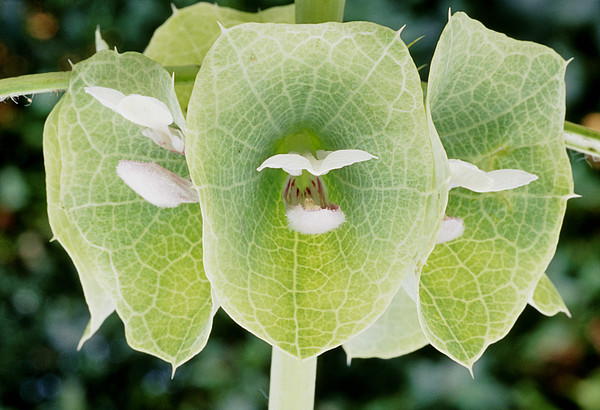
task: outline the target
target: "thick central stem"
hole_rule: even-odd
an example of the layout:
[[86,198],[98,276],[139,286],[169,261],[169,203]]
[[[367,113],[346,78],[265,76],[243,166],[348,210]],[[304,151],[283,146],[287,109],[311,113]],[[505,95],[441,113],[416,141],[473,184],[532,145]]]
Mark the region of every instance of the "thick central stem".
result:
[[342,23],[345,5],[345,0],[295,0],[296,10],[296,23],[300,24],[311,23],[338,22]]
[[312,410],[314,406],[314,399],[316,375],[316,367],[317,359],[316,357],[304,360],[299,360],[273,346],[272,355],[269,397],[269,410]]

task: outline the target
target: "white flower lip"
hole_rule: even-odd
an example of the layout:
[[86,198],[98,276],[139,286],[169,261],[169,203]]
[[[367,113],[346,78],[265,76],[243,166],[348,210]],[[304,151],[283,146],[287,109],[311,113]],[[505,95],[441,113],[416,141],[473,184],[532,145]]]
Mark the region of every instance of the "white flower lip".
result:
[[[478,193],[495,192],[514,189],[528,184],[538,179],[536,175],[517,169],[503,169],[486,172],[480,169],[475,165],[468,162],[456,159],[449,159],[448,163],[450,170],[449,190],[456,187],[462,187]],[[458,218],[444,216],[440,229],[437,235],[436,244],[451,241],[459,237],[463,234],[465,229],[463,221]]]
[[526,185],[538,179],[536,175],[517,169],[503,169],[486,172],[481,170],[477,166],[462,160],[454,159],[449,159],[448,162],[450,169],[451,178],[449,184],[449,189],[457,187],[463,187],[472,191],[481,193],[488,192],[495,192],[513,189]]
[[[377,157],[363,150],[347,149],[349,150],[326,151],[320,150],[316,151],[316,158],[310,153],[299,154],[295,152],[274,155],[263,162],[256,170],[261,171],[265,168],[280,168],[290,175],[284,185],[283,198],[286,203],[286,215],[289,228],[301,234],[323,234],[337,228],[345,222],[345,215],[338,206],[328,200],[326,185],[319,177],[334,169],[338,169],[355,163],[369,160]],[[311,178],[307,181],[301,177],[304,170],[311,174]]]
[[286,215],[289,228],[302,234],[322,234],[330,231],[340,226],[345,220],[345,214],[339,209],[335,210],[329,209],[321,209],[315,210],[309,209],[305,209],[301,204],[286,207]]
[[153,97],[146,96],[135,94],[126,95],[117,90],[105,87],[96,86],[84,87],[85,92],[89,94],[106,107],[114,111],[135,124],[146,127],[142,134],[154,141],[157,145],[174,152],[183,153],[184,149],[183,137],[180,131],[170,126],[174,120],[172,115],[166,104]]
[[117,174],[128,186],[144,199],[148,202],[158,207],[174,208],[184,203],[195,203],[199,201],[198,195],[191,183],[191,182],[155,163],[144,163],[135,161],[121,160],[117,166]]
[[303,170],[306,170],[313,175],[318,176],[324,175],[334,169],[338,169],[355,163],[379,158],[365,151],[353,149],[345,149],[347,150],[328,151],[318,150],[316,153],[316,158],[310,153],[300,154],[292,152],[287,154],[278,154],[268,158],[256,170],[261,171],[265,168],[280,168],[290,175],[297,176],[301,175]]

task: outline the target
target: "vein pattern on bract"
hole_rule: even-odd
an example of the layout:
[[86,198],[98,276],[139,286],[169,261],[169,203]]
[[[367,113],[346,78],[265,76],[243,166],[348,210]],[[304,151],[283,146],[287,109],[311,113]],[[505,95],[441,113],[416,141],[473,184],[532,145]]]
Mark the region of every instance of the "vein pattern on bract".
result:
[[[201,225],[200,209],[197,204],[184,205],[174,209],[159,209],[141,199],[117,177],[116,166],[123,159],[157,163],[184,176],[188,173],[184,157],[161,149],[142,134],[143,129],[104,106],[83,90],[88,86],[108,87],[129,94],[135,93],[154,97],[165,103],[173,114],[175,122],[182,130],[185,124],[174,93],[170,76],[161,66],[137,53],[118,54],[111,51],[103,51],[74,67],[69,89],[61,102],[59,112],[51,117],[45,143],[48,183],[50,220],[56,236],[73,258],[82,280],[92,315],[91,333],[101,324],[94,317],[106,316],[107,309],[100,304],[113,304],[124,323],[128,342],[134,348],[157,356],[169,362],[175,367],[197,354],[206,343],[212,322],[213,306],[210,287],[202,266]],[[90,294],[100,289],[102,296],[98,302]]]
[[[423,249],[431,249],[443,215],[426,211],[430,197],[443,197],[434,181],[434,157],[418,74],[399,33],[370,23],[329,23],[320,25],[243,24],[225,31],[205,58],[190,102],[188,121],[189,136],[187,156],[193,182],[198,185],[204,220],[205,268],[222,306],[234,320],[261,338],[301,359],[335,347],[367,327],[382,313],[399,288],[404,276],[423,262]],[[302,130],[316,134],[323,150],[361,149],[379,158],[332,171],[322,177],[329,189],[329,198],[346,213],[346,223],[325,234],[305,235],[288,230],[281,191],[287,174],[278,169],[255,170],[268,158],[275,154],[279,140]]]
[[428,101],[434,122],[449,157],[471,162],[485,171],[506,168],[523,170],[538,176],[538,180],[518,189],[496,193],[476,194],[459,188],[451,192],[446,213],[464,220],[465,232],[458,240],[436,246],[420,278],[420,314],[425,333],[435,347],[469,368],[481,355],[487,346],[505,336],[523,309],[554,253],[568,198],[572,196],[572,175],[562,139],[565,106],[564,73],[567,63],[550,48],[532,43],[517,41],[489,30],[460,12],[451,18],[440,39],[432,62],[428,90]]

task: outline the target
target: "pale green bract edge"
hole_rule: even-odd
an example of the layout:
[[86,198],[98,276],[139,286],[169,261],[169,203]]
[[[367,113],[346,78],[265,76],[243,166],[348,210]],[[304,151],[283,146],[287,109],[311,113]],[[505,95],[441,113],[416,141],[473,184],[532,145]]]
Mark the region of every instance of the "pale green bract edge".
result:
[[424,332],[436,348],[471,370],[473,364],[483,353],[487,346],[505,336],[523,310],[554,253],[568,198],[573,197],[573,184],[570,166],[562,138],[565,106],[564,73],[567,63],[552,50],[539,44],[517,41],[489,30],[463,13],[458,13],[452,16],[440,39],[432,61],[428,89],[428,101],[434,122],[449,157],[468,161],[487,171],[504,168],[521,169],[537,175],[540,179],[524,187],[499,193],[478,194],[462,189],[456,189],[451,192],[446,213],[464,220],[465,233],[457,240],[436,246],[420,276],[419,313]]
[[[387,359],[405,355],[421,348],[430,343],[423,332],[419,321],[416,304],[402,288],[396,295],[383,315],[370,327],[342,345],[347,355],[348,364],[354,358],[378,358]],[[570,313],[560,295],[545,273],[540,280],[528,302],[533,307],[546,316],[553,316],[563,311],[570,318]]]
[[206,343],[216,308],[213,304],[210,285],[202,269],[201,216],[198,204],[187,204],[171,209],[158,208],[146,202],[122,182],[115,173],[118,160],[155,162],[185,177],[188,171],[184,157],[161,149],[142,133],[142,129],[101,104],[83,90],[84,86],[99,86],[117,89],[125,94],[137,93],[159,99],[168,106],[180,128],[185,129],[185,122],[174,93],[170,76],[161,66],[138,53],[118,54],[112,51],[102,51],[74,67],[69,88],[55,114],[50,116],[46,134],[46,166],[49,183],[49,212],[54,234],[72,257],[78,269],[92,316],[92,321],[82,340],[91,337],[112,305],[125,324],[127,341],[133,348],[156,356],[172,364],[174,369],[198,353]]
[[46,186],[49,222],[53,232],[61,232],[58,240],[67,251],[78,271],[84,293],[90,312],[91,317],[79,344],[78,349],[95,333],[103,322],[115,309],[115,304],[111,296],[98,282],[97,277],[106,275],[111,273],[100,273],[97,266],[91,257],[93,250],[79,234],[76,229],[69,229],[72,227],[66,214],[60,205],[61,158],[58,134],[58,128],[59,113],[62,103],[62,99],[56,105],[48,116],[44,127],[43,150],[46,167]]
[[[374,357],[386,359],[410,353],[428,344],[428,340],[422,331],[417,312],[416,302],[409,297],[402,288],[396,295],[383,315],[369,328],[342,345],[347,355],[348,364],[354,358],[367,358]],[[447,205],[449,172],[446,154],[444,150],[432,120],[428,107],[426,107],[430,139],[434,156],[434,183],[437,187],[435,194],[431,195],[428,199],[426,220],[431,220],[443,214]],[[430,231],[430,240],[421,242],[425,245],[420,258],[424,263],[432,250],[442,221],[438,218],[438,224],[435,229]],[[419,265],[409,275],[418,275],[423,266]]]
[[554,285],[545,273],[540,280],[528,302],[533,307],[541,313],[547,316],[553,316],[561,312],[565,313],[568,317],[572,317],[570,313],[559,293]]
[[[295,18],[294,5],[274,7],[254,13],[245,12],[211,3],[202,2],[180,9],[174,9],[172,16],[155,31],[144,53],[147,56],[165,66],[201,65],[207,52],[221,33],[221,26],[229,28],[239,24],[250,22],[265,23],[294,23]],[[176,91],[180,104],[185,112],[193,87],[193,82],[176,84]]]
[[[330,23],[319,25],[244,24],[225,31],[207,54],[196,82],[188,114],[189,144],[186,152],[193,182],[198,186],[204,224],[205,267],[221,305],[236,322],[261,338],[300,359],[315,356],[346,341],[372,324],[386,309],[407,274],[421,265],[432,245],[443,214],[428,211],[432,196],[443,198],[435,173],[436,168],[418,72],[398,32],[370,23]],[[340,228],[321,235],[302,235],[288,230],[281,193],[286,174],[280,170],[255,171],[258,166],[274,153],[277,141],[301,129],[310,129],[319,136],[324,150],[362,149],[380,158],[335,170],[324,176],[330,199],[344,210],[347,220]]]
[[415,301],[402,289],[400,289],[382,316],[372,325],[364,331],[342,345],[347,357],[348,364],[354,358],[370,358],[374,357],[387,359],[407,354],[419,349],[428,344],[429,342],[420,325]]

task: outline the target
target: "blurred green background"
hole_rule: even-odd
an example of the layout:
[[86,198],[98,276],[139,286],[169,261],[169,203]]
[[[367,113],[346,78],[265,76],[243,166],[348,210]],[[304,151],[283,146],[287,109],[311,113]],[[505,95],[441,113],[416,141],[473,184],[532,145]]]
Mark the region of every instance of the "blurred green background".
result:
[[[66,253],[51,238],[45,207],[42,137],[43,121],[59,97],[52,94],[0,104],[0,409],[266,409],[270,347],[238,327],[224,313],[218,313],[210,341],[202,353],[180,368],[172,381],[169,364],[130,349],[125,342],[122,324],[114,314],[80,352],[75,349],[89,317],[77,275]],[[389,360],[354,360],[349,368],[342,349],[331,350],[319,359],[316,399],[318,409],[600,409],[600,165],[576,153],[571,153],[577,192],[583,197],[570,201],[557,253],[547,272],[562,294],[573,316],[544,317],[528,307],[507,337],[490,348],[474,368],[475,380],[465,369],[429,347],[407,356]],[[425,35],[411,50],[418,65],[428,64],[450,8],[464,11],[491,28],[523,40],[536,41],[555,48],[564,58],[574,57],[567,72],[567,119],[598,127],[600,106],[600,0],[499,0],[483,2],[476,0],[347,0],[346,20],[371,20],[396,29],[407,24],[403,37],[406,43]],[[84,60],[94,52],[94,29],[99,25],[107,42],[122,51],[143,50],[155,28],[171,14],[170,2],[162,0],[0,0],[0,78],[31,73],[69,69],[69,63]],[[251,11],[291,1],[223,0],[219,4]],[[175,1],[178,8],[196,1]]]

